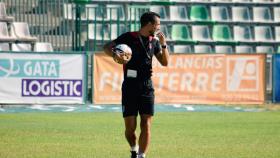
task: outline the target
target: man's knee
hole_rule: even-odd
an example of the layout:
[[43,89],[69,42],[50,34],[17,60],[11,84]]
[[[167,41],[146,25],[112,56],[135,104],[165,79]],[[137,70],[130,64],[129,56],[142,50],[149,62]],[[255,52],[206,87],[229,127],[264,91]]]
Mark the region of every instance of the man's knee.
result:
[[136,123],[137,125],[136,121],[136,117],[134,116],[130,116],[132,117],[126,117],[125,120],[125,132],[129,134],[133,134],[135,132],[136,128]]
[[136,126],[134,125],[130,126],[126,126],[125,131],[126,134],[129,135],[133,135],[134,134],[136,130]]
[[131,134],[130,135],[135,133],[136,129],[137,128],[131,127],[127,127],[125,130],[126,135],[127,134]]
[[140,125],[141,127],[141,131],[146,132],[150,132],[151,124],[151,118],[142,118],[141,121]]

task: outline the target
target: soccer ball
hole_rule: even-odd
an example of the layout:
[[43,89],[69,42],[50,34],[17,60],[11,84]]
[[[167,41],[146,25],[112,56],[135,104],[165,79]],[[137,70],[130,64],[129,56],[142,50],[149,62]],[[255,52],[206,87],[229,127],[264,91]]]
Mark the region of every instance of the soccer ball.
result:
[[[124,44],[119,44],[114,48],[114,52],[118,54],[124,55],[124,59],[126,60],[126,63],[131,59],[132,55],[132,51],[130,47],[128,45]],[[120,61],[115,60],[115,57],[114,60],[118,63],[123,64],[125,63],[121,63]]]

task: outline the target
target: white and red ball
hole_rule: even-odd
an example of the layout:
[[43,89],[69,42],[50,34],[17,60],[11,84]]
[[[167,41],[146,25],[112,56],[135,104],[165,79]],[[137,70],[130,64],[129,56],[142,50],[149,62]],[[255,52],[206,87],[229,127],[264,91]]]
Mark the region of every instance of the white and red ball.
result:
[[127,62],[131,59],[132,55],[132,51],[130,47],[128,45],[124,44],[120,44],[116,45],[116,47],[114,48],[114,52],[120,54],[124,53],[125,59]]

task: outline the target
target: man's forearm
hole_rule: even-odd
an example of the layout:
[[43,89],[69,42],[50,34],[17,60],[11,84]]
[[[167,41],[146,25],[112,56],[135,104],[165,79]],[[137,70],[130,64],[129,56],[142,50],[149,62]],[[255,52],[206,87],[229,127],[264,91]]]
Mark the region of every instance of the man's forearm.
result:
[[112,57],[113,55],[112,49],[113,45],[113,44],[114,43],[110,42],[106,44],[105,44],[103,48],[104,51],[107,55]]
[[163,49],[162,50],[162,60],[163,66],[168,66],[169,52],[167,48]]

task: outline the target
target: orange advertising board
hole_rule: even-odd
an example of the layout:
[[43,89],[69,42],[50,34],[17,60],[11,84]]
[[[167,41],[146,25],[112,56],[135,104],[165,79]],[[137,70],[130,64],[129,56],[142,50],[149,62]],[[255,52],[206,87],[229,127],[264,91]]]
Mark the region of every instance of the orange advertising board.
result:
[[[264,95],[265,89],[265,54],[254,54],[250,55],[246,54],[242,55],[236,54],[232,55],[218,54],[171,54],[168,67],[162,67],[154,57],[153,66],[153,78],[155,90],[156,103],[173,104],[258,104],[263,103],[265,99]],[[122,65],[117,64],[109,57],[102,53],[94,55],[94,77],[93,84],[94,82],[93,101],[97,104],[121,104],[121,86],[123,78],[123,74]]]

